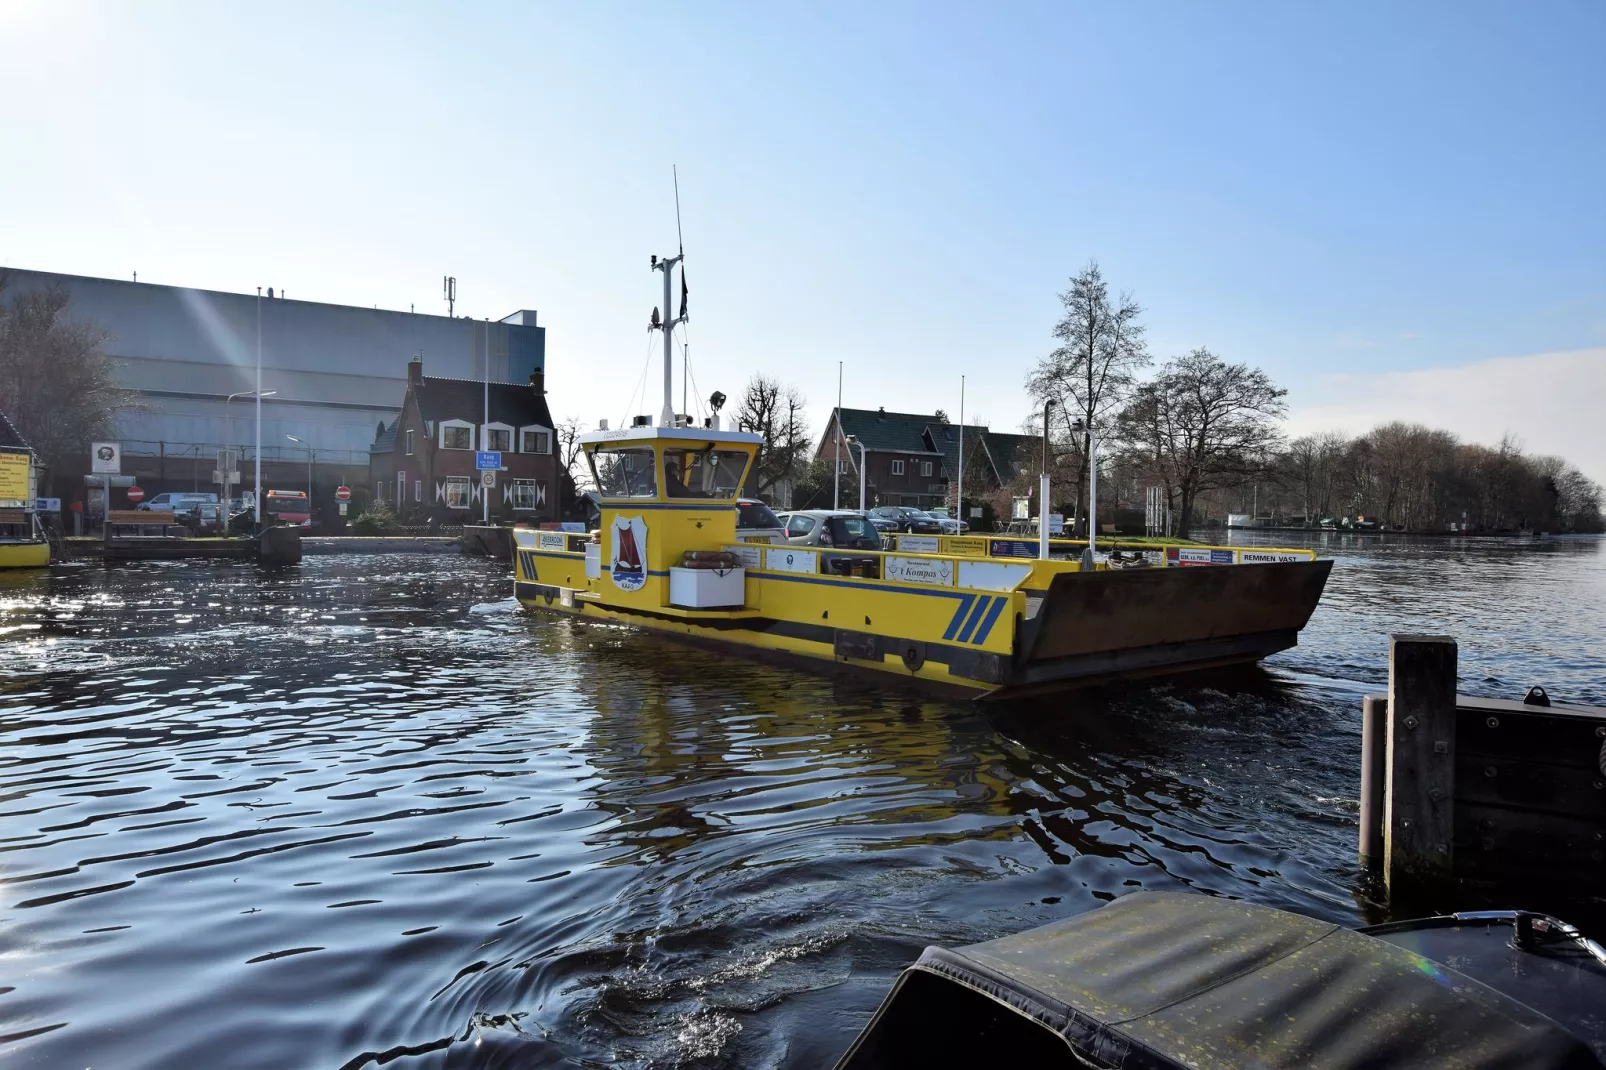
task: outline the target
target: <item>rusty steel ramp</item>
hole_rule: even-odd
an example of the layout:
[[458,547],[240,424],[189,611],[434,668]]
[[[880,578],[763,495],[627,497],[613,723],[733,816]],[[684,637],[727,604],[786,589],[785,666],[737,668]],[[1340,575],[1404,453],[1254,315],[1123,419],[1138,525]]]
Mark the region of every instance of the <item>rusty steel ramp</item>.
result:
[[1250,663],[1293,646],[1318,603],[1333,564],[1331,559],[1186,568],[1127,569],[1057,575],[1042,596],[1030,595],[1007,683],[991,696],[1000,697],[1043,688]]

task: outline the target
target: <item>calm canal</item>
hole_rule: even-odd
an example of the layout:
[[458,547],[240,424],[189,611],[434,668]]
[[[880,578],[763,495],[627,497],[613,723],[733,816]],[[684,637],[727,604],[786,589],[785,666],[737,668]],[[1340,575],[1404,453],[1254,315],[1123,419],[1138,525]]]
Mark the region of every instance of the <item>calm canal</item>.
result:
[[423,557],[315,557],[291,572],[173,563],[0,578],[0,1054],[11,1066],[84,1067],[823,1066],[847,1046],[897,971],[929,943],[966,944],[1080,912],[1133,889],[1196,889],[1359,923],[1355,856],[1360,696],[1384,688],[1389,631],[1445,631],[1461,639],[1462,691],[1516,697],[1536,681],[1564,700],[1606,704],[1606,543],[1592,539],[1528,542],[1334,538],[1323,550],[1339,560],[1326,596],[1300,646],[1234,683],[1142,686],[989,711],[727,659],[637,635],[522,614],[505,573],[482,561]]

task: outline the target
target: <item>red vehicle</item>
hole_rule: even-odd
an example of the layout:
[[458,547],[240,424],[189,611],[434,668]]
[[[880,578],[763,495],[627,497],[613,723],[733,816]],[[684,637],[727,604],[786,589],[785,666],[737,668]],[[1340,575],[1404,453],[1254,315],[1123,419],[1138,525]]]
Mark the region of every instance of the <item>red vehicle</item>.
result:
[[268,524],[285,524],[301,526],[310,526],[310,502],[306,492],[299,490],[278,490],[270,489],[265,494],[264,513]]

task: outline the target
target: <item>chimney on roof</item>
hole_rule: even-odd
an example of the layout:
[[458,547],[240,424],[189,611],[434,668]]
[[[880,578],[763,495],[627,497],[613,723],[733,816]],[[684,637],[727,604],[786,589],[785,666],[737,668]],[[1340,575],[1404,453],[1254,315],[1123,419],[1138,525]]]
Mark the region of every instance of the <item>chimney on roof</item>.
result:
[[538,395],[544,395],[544,373],[540,370],[534,370],[529,377],[529,381],[532,391]]
[[409,386],[422,386],[423,373],[422,354],[413,356],[408,365],[407,378]]
[[885,410],[884,406],[881,406],[878,411],[878,420],[884,419],[885,414]]

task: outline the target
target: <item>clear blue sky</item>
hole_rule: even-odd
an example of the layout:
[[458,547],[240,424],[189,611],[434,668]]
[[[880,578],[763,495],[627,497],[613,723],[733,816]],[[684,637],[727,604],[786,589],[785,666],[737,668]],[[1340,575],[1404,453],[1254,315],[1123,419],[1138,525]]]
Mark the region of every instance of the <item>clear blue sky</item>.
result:
[[[837,360],[848,363],[848,405],[957,412],[959,374],[969,374],[967,411],[1012,429],[1028,414],[1020,382],[1050,345],[1058,289],[1091,257],[1143,303],[1158,357],[1200,345],[1268,369],[1300,411],[1328,403],[1335,371],[1359,403],[1387,392],[1385,374],[1439,368],[1474,377],[1489,358],[1579,351],[1584,387],[1606,386],[1606,3],[1511,4],[813,4],[135,4],[0,0],[0,99],[7,100],[0,182],[0,264],[245,291],[271,284],[308,299],[441,311],[440,276],[458,276],[461,313],[486,317],[535,306],[549,328],[549,379],[557,412],[618,419],[647,357],[646,316],[660,298],[646,256],[675,248],[670,164],[679,164],[692,301],[692,363],[700,391],[736,394],[749,372],[763,369],[805,390],[817,428],[835,397]],[[1508,429],[1553,450],[1548,430],[1579,419],[1579,380],[1556,383],[1556,407],[1466,435],[1491,439]],[[1455,411],[1420,417],[1454,425]]]

